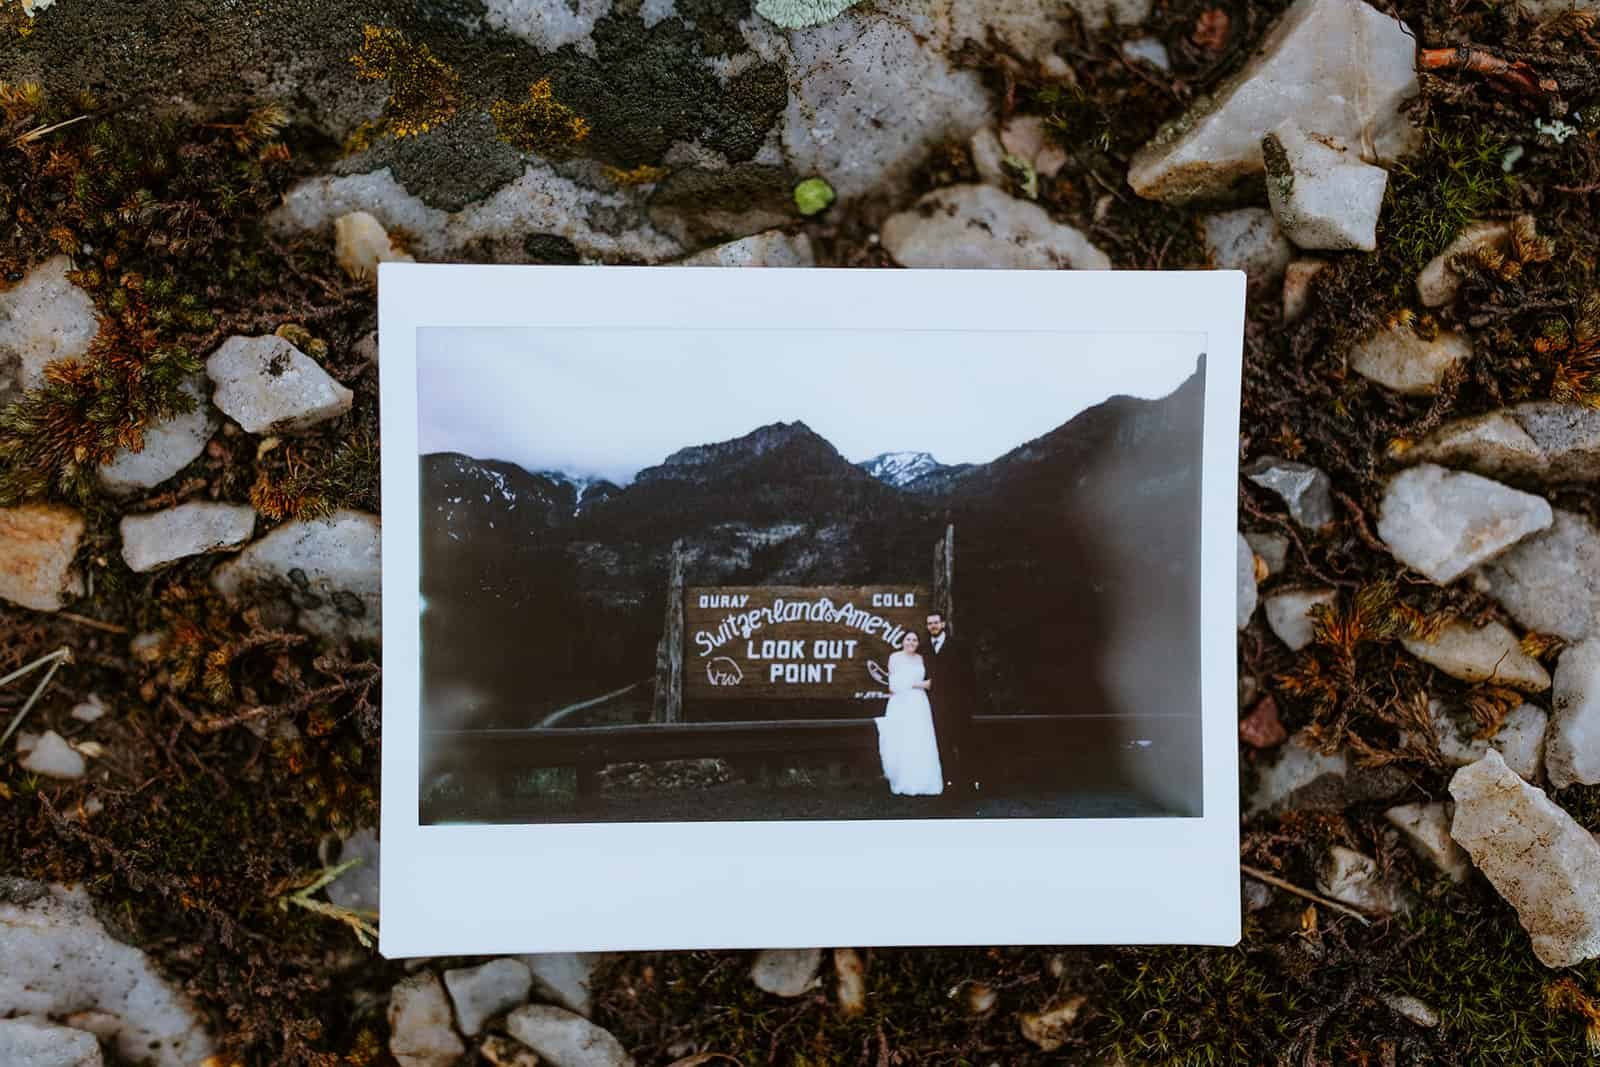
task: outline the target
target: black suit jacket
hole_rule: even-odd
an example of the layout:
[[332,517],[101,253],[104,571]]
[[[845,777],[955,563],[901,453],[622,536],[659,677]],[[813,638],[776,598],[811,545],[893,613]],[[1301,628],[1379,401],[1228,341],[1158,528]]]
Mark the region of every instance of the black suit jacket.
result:
[[937,731],[953,744],[959,745],[975,712],[976,688],[973,667],[965,645],[955,634],[947,632],[942,650],[935,652],[932,636],[921,634],[923,652],[931,685],[929,693],[931,707]]

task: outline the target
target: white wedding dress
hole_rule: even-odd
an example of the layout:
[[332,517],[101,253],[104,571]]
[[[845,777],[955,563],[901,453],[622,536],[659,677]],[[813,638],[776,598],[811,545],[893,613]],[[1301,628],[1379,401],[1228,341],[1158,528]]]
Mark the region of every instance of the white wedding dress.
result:
[[903,795],[937,795],[943,792],[943,779],[929,698],[926,691],[913,686],[927,677],[922,657],[911,658],[896,652],[889,659],[889,679],[890,695],[884,715],[874,720],[878,727],[880,757],[884,774],[893,793]]

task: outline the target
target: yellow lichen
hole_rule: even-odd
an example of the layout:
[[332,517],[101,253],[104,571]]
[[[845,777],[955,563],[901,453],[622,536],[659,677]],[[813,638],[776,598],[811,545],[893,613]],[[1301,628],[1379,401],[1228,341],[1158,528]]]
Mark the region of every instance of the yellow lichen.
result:
[[350,57],[360,81],[388,81],[391,92],[384,106],[380,128],[396,137],[417,136],[451,117],[461,105],[460,76],[454,69],[433,55],[426,45],[413,43],[397,28],[364,26],[361,49]]
[[671,172],[668,168],[642,164],[631,169],[623,169],[611,166],[603,166],[602,173],[606,179],[620,186],[631,186],[647,184],[660,181]]
[[528,99],[516,104],[503,100],[495,101],[488,110],[496,125],[499,138],[523,150],[544,155],[561,155],[586,138],[590,131],[589,123],[571,108],[556,99],[550,80],[543,78],[529,86]]

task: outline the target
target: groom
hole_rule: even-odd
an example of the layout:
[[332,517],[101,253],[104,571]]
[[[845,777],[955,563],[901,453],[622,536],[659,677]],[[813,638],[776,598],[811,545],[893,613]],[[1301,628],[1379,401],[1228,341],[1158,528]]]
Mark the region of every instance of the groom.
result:
[[976,681],[965,645],[952,634],[942,612],[933,611],[926,618],[927,633],[922,642],[923,654],[928,665],[928,676],[931,683],[929,694],[940,761],[944,776],[947,794],[964,795],[971,793],[974,784],[964,763],[970,724],[976,699]]

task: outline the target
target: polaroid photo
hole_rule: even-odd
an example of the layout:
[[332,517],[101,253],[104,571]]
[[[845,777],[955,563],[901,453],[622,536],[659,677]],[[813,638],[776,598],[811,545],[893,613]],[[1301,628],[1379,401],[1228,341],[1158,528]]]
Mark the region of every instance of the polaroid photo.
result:
[[655,949],[1090,943],[1236,943],[1240,934],[1235,668],[1237,439],[1244,300],[1243,274],[494,266],[385,264],[380,267],[384,590],[382,951],[390,956]]

